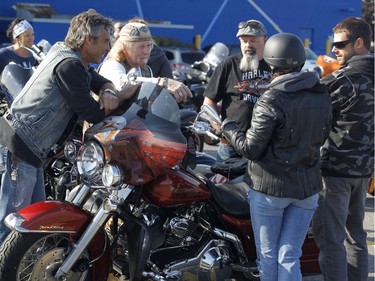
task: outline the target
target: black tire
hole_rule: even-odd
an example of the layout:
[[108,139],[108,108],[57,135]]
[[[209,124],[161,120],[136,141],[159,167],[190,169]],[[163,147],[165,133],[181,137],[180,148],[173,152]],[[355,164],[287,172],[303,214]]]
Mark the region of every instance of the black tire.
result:
[[[72,246],[68,235],[60,234],[48,234],[44,233],[30,234],[23,234],[13,231],[8,236],[0,248],[0,280],[24,281],[33,280],[55,280],[53,277],[59,267],[65,259],[65,254],[71,250]],[[70,281],[88,281],[92,280],[92,267],[88,267],[87,271],[72,270],[66,278]],[[88,252],[84,252],[82,258],[89,260]]]

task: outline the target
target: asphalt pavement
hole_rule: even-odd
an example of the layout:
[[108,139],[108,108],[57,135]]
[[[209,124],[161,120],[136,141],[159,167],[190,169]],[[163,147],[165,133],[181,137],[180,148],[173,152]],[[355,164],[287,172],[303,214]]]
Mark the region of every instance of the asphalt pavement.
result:
[[[374,204],[374,200],[375,202],[374,196],[368,194],[366,201],[366,209],[365,220],[364,225],[365,223],[365,229],[367,232],[367,241],[369,256],[369,272],[368,281],[374,281],[375,279],[374,269],[375,261],[374,257],[375,255],[375,229]],[[214,156],[216,155],[217,146],[213,146],[204,144],[204,152]],[[315,275],[313,276],[309,276],[303,277],[303,281],[325,281],[321,275]]]

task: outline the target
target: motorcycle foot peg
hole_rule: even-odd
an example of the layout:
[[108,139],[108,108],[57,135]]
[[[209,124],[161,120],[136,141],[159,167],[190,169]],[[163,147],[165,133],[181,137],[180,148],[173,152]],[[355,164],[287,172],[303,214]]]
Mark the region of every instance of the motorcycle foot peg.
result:
[[240,272],[245,273],[257,272],[258,270],[257,264],[254,262],[248,262],[244,263],[240,263],[242,264],[236,263],[235,263],[231,265],[233,270],[236,271]]

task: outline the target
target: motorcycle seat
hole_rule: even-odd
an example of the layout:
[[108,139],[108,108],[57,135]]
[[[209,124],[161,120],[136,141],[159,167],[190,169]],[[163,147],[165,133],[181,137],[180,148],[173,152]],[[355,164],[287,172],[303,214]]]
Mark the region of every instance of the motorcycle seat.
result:
[[236,216],[243,216],[249,218],[250,211],[249,210],[249,206],[247,200],[247,194],[250,188],[243,180],[243,176],[240,177],[228,182],[217,184],[211,188],[213,196],[225,214]]

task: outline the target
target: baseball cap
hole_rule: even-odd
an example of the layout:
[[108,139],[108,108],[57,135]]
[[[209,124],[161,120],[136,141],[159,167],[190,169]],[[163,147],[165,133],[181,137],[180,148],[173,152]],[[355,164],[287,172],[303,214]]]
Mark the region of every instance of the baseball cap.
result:
[[141,41],[151,40],[152,38],[148,26],[142,23],[134,22],[130,22],[132,23],[127,23],[121,30],[119,35],[126,41],[130,42]]
[[264,25],[260,21],[254,20],[247,20],[249,21],[240,22],[238,25],[238,29],[239,29],[236,36],[239,37],[244,35],[257,36],[265,36],[267,33],[267,31]]

